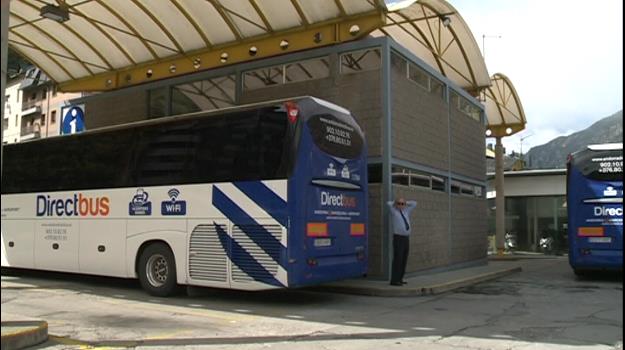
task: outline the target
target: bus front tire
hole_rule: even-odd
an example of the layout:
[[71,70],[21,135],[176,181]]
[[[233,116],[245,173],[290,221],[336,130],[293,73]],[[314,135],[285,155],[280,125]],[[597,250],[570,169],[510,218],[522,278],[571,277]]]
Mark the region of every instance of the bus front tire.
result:
[[138,273],[140,282],[143,289],[153,296],[164,297],[174,295],[178,288],[177,284],[176,265],[174,256],[170,248],[165,243],[153,243],[144,249],[139,259]]

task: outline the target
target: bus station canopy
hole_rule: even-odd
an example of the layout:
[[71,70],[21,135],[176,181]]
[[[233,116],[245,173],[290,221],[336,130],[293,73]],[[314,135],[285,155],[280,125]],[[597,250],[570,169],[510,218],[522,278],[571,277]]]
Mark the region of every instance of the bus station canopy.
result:
[[525,128],[526,120],[524,111],[519,97],[511,81],[504,75],[500,73],[496,73],[491,78],[491,86],[482,91],[487,121],[487,136],[500,137],[508,136],[523,130]]
[[[233,64],[374,36],[389,36],[446,77],[474,96],[484,94],[494,102],[499,94],[490,86],[502,79],[490,78],[475,38],[457,10],[444,0],[405,0],[401,1],[367,0],[39,0],[12,0],[10,6],[8,45],[40,68],[65,91],[107,91]],[[510,114],[505,108],[487,108],[488,122],[505,124]],[[520,114],[522,110],[518,96],[514,93]],[[505,86],[512,86],[506,77]],[[495,103],[500,107],[507,104]]]
[[[262,58],[360,38],[383,24],[384,1],[380,0],[113,0],[74,0],[54,1],[15,0],[10,2],[9,45],[44,71],[66,91],[105,91],[249,60]],[[48,13],[52,13],[56,20],[49,19]]]
[[386,35],[391,37],[459,86],[475,96],[482,89],[490,85],[489,75],[482,55],[471,31],[457,10],[445,1],[437,0],[421,0],[406,6],[406,2],[386,13],[386,24],[374,32],[374,36]]

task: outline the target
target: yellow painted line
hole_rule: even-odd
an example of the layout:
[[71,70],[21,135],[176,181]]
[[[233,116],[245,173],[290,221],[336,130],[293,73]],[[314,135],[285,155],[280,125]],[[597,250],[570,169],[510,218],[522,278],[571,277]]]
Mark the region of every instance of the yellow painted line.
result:
[[74,346],[79,346],[79,349],[84,350],[106,350],[125,349],[129,347],[134,347],[138,345],[138,342],[128,342],[128,344],[113,347],[107,346],[101,346],[93,345],[88,342],[83,341],[67,337],[63,337],[51,335],[49,335],[49,339],[55,342],[63,345]]
[[154,336],[146,337],[145,340],[164,340],[171,339],[177,337],[179,337],[184,334],[189,334],[189,331],[185,330],[186,331],[178,331],[165,333],[161,333]]
[[72,339],[68,337],[63,337],[59,336],[49,335],[49,339],[57,343],[64,345],[74,345],[81,346],[81,348],[86,346],[90,346],[89,344],[83,341]]

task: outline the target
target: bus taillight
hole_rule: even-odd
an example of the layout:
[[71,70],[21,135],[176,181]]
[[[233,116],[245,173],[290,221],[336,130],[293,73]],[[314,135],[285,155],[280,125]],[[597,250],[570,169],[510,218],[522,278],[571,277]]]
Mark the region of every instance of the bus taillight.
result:
[[307,226],[307,236],[310,237],[327,237],[328,235],[328,224],[326,223],[308,223]]
[[353,236],[361,236],[365,235],[365,225],[362,223],[352,223],[350,226],[350,235]]
[[286,102],[285,105],[287,112],[287,116],[290,123],[293,124],[297,121],[297,118],[299,113],[299,109],[296,103],[292,102]]
[[602,227],[579,227],[578,229],[577,236],[582,237],[605,236],[604,235],[604,228]]

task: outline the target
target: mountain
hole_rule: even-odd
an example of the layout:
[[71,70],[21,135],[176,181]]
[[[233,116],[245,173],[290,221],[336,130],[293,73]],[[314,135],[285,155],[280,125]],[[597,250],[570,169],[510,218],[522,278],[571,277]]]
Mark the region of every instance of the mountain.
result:
[[623,110],[604,118],[585,129],[567,136],[563,136],[556,138],[545,144],[531,148],[524,158],[527,169],[546,169],[565,168],[567,156],[571,153],[582,149],[590,144],[595,144],[621,142],[623,141]]

